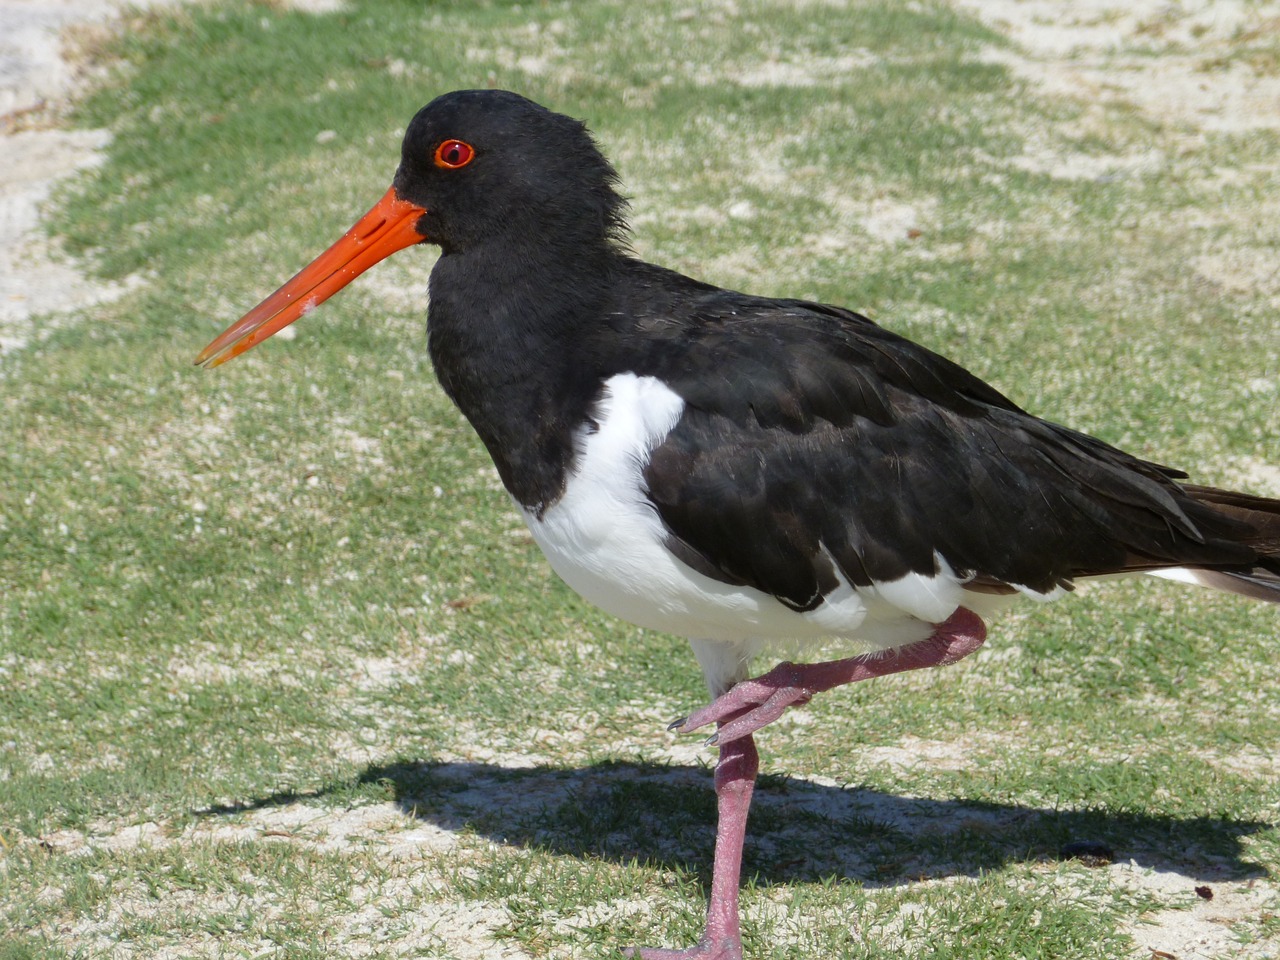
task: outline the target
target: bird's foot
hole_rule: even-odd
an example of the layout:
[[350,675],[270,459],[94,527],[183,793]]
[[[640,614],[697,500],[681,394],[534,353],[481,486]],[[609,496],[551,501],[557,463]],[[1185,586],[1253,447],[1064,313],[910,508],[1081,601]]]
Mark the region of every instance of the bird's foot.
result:
[[706,740],[707,745],[725,744],[758,730],[777,719],[788,707],[806,704],[817,691],[805,683],[805,667],[813,666],[784,662],[762,676],[740,682],[712,702],[671,725],[669,729],[681,733],[688,733],[713,723],[720,723],[719,729]]
[[711,703],[688,716],[672,723],[668,729],[682,733],[690,732],[714,723],[720,723],[719,730],[706,741],[708,745],[728,743],[751,734],[777,719],[788,707],[804,705],[817,693],[845,684],[904,671],[950,664],[977,650],[985,638],[985,627],[981,619],[965,608],[959,608],[947,621],[936,625],[933,635],[919,642],[879,655],[869,655],[825,663],[799,664],[784,662],[760,677],[741,681]]
[[741,939],[727,936],[719,938],[705,938],[696,945],[688,949],[631,948],[624,951],[624,956],[638,960],[743,960]]

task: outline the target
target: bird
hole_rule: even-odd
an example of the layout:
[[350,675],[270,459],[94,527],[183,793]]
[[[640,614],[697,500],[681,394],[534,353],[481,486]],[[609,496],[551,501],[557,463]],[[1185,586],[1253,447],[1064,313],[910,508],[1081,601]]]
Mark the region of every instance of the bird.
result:
[[[441,248],[428,284],[427,346],[438,381],[478,434],[519,514],[554,571],[582,597],[632,624],[688,638],[709,690],[710,701],[669,726],[676,733],[703,731],[719,752],[713,776],[718,820],[704,934],[689,948],[629,948],[627,955],[645,960],[743,960],[738,896],[746,820],[760,760],[753,736],[785,712],[843,684],[956,662],[982,647],[990,617],[1018,598],[1057,599],[1088,578],[1147,573],[1280,603],[1280,500],[1193,484],[1182,471],[1130,455],[1098,439],[1032,415],[961,366],[847,308],[727,290],[645,261],[633,252],[619,178],[585,123],[506,90],[446,92],[421,109],[406,128],[398,167],[386,195],[332,246],[210,343],[195,360],[208,368],[224,363],[306,314],[374,264],[407,247],[427,242]],[[759,676],[750,675],[756,657],[781,651],[789,657]],[[838,659],[814,659],[833,644]]]

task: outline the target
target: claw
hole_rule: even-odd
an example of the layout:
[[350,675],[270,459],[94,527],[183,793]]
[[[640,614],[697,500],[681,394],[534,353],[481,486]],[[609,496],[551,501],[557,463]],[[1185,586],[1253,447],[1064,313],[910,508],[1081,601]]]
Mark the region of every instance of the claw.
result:
[[717,732],[706,738],[704,742],[704,746],[709,747],[716,746],[719,741],[720,734]]
[[688,716],[682,716],[669,723],[666,729],[669,732],[677,731],[688,720]]

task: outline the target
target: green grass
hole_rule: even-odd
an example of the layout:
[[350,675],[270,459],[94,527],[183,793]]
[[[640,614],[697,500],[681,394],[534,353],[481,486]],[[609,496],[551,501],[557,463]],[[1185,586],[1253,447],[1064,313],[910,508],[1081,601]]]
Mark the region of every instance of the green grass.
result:
[[[1126,109],[1045,98],[980,54],[1006,41],[942,4],[857,3],[838,14],[761,0],[693,11],[675,3],[365,3],[313,16],[262,3],[221,3],[136,17],[112,47],[102,83],[77,106],[76,123],[115,131],[104,165],[61,191],[52,228],[103,277],[142,276],[136,292],[54,326],[0,366],[0,957],[587,957],[633,942],[684,943],[699,933],[711,855],[710,751],[663,734],[663,725],[705,697],[686,644],[609,620],[554,580],[512,510],[479,443],[432,379],[423,338],[428,250],[403,253],[279,338],[215,373],[190,366],[205,342],[341,232],[387,188],[407,118],[439,91],[494,83],[588,120],[626,181],[641,255],[720,283],[847,304],[956,358],[1031,409],[1220,483],[1279,458],[1280,325],[1268,283],[1227,285],[1196,265],[1223,252],[1275,258],[1275,132],[1196,137]],[[1004,618],[975,662],[835,692],[763,734],[764,776],[748,842],[744,932],[755,958],[1132,957],[1144,925],[1215,910],[1248,957],[1280,955],[1275,610],[1160,583],[1116,583]],[[1021,161],[1046,145],[1059,153],[1106,159],[1159,151],[1154,169],[1067,180]],[[1092,870],[1057,853],[1078,838],[1105,842],[1131,867]],[[867,226],[905,208],[919,235]],[[1249,57],[1275,52],[1269,36],[1249,36]],[[1192,892],[1197,882],[1220,891],[1212,908]]]

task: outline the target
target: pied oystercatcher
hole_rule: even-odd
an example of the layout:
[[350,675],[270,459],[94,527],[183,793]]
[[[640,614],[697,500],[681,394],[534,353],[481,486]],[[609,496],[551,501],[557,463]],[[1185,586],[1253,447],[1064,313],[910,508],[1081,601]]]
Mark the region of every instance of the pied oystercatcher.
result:
[[[839,306],[747,295],[700,282],[630,256],[616,174],[581,123],[506,91],[476,90],[444,94],[417,113],[404,136],[401,162],[388,193],[335,244],[206,347],[196,362],[218,366],[297,319],[372,265],[404,247],[430,241],[443,249],[430,277],[429,349],[440,383],[476,429],[533,536],[558,574],[585,598],[634,624],[689,637],[714,700],[671,726],[683,733],[716,724],[719,821],[706,930],[688,950],[635,949],[632,957],[740,960],[738,888],[744,829],[758,763],[752,733],[820,691],[867,678],[954,662],[982,645],[985,616],[1014,597],[1055,598],[1083,578],[1129,573],[1162,575],[1280,602],[1280,501],[1178,482],[1185,473],[1131,456],[1086,435],[1034,417],[954,363]],[[806,641],[845,641],[850,658],[826,663],[785,663],[748,680],[751,658],[780,641],[803,651]]]

